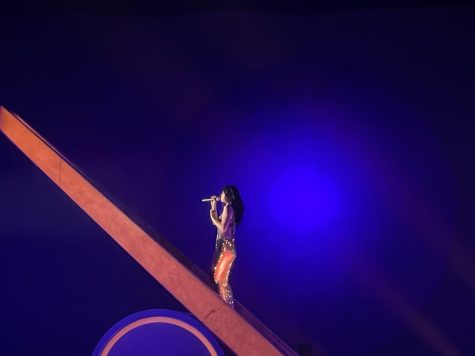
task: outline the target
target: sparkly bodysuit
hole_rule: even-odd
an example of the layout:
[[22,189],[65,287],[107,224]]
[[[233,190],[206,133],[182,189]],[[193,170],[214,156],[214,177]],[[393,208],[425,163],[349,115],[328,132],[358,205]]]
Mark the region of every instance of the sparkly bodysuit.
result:
[[[215,251],[213,259],[213,266],[212,268],[214,276],[214,281],[218,286],[220,295],[225,302],[232,306],[233,306],[233,296],[231,287],[229,283],[229,277],[233,263],[236,257],[235,240],[235,226],[236,228],[234,212],[232,206],[228,206],[228,215],[227,219],[230,219],[229,225],[226,231],[220,231],[218,228],[215,246]],[[219,217],[221,221],[222,213]]]

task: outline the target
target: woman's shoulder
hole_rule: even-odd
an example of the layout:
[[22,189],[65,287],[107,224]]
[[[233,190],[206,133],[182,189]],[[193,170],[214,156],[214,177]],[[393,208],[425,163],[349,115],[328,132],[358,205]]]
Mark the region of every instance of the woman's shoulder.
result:
[[223,209],[225,209],[228,215],[234,215],[234,210],[232,206],[232,204],[226,204]]

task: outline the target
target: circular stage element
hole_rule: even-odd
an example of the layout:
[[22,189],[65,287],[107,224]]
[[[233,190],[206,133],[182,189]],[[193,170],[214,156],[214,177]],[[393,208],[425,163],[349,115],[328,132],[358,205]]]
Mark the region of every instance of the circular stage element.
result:
[[187,313],[161,309],[152,309],[133,314],[123,319],[110,328],[101,339],[93,352],[93,356],[134,356],[139,355],[143,356],[154,355],[215,355],[224,356],[224,352],[211,332],[199,321]]

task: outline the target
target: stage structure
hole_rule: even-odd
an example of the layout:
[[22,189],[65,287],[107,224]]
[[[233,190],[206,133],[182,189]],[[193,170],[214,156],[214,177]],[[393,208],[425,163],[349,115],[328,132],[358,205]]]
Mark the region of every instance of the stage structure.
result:
[[238,355],[295,355],[297,354],[240,304],[236,301],[234,310],[222,301],[218,294],[213,291],[208,284],[206,275],[181,254],[165,239],[142,223],[135,221],[104,194],[82,173],[57,150],[23,120],[19,116],[8,111],[4,107],[0,107],[0,131],[62,190],[169,292],[225,344]]
[[226,356],[224,352],[214,336],[204,325],[187,313],[162,309],[151,309],[132,314],[113,325],[101,339],[94,350],[91,356],[129,356],[146,355],[203,356]]

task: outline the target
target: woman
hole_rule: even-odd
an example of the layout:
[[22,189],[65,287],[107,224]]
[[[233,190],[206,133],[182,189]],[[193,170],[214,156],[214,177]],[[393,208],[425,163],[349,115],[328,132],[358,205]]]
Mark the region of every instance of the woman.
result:
[[[220,198],[213,195],[211,203],[210,216],[212,223],[217,227],[217,235],[212,267],[213,278],[218,288],[221,298],[232,307],[234,302],[232,291],[229,281],[229,277],[233,263],[236,257],[235,240],[235,226],[241,222],[243,213],[243,204],[238,189],[232,185],[228,185],[223,188]],[[223,207],[221,215],[218,218],[216,207],[217,200],[221,201]]]

